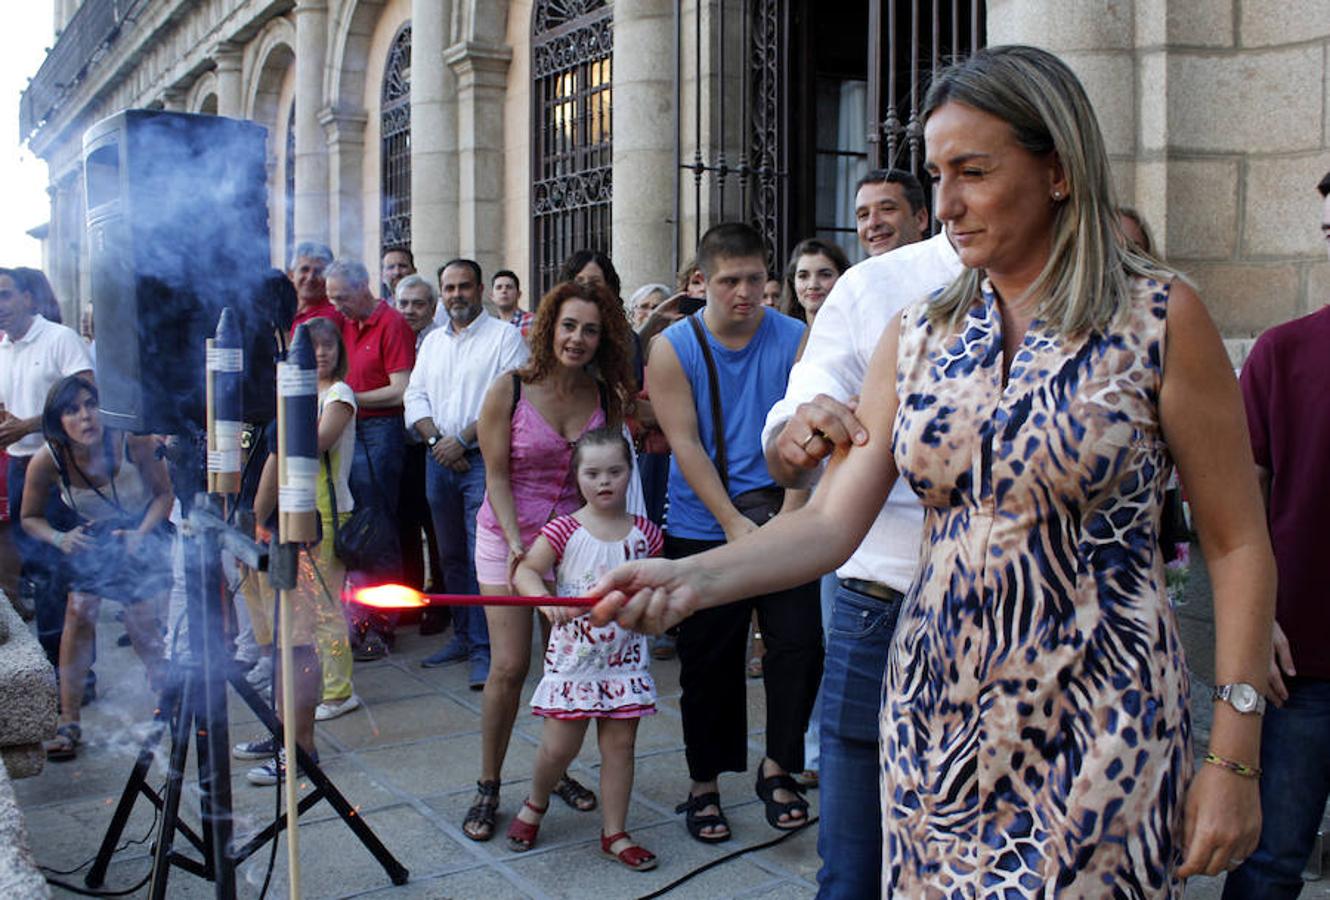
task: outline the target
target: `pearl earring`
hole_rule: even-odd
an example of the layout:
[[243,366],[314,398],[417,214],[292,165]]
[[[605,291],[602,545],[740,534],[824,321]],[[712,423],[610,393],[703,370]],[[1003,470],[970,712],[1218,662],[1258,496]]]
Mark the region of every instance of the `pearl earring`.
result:
[[1052,197],[1054,201],[1059,201],[1062,199],[1062,195],[1060,191],[1053,191]]

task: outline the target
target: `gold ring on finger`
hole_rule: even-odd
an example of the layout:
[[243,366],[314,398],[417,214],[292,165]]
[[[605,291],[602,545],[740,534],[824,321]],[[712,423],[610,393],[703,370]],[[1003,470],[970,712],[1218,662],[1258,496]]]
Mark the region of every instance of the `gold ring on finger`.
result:
[[799,445],[802,450],[807,451],[809,444],[815,439],[822,435],[818,430],[814,429],[810,433]]

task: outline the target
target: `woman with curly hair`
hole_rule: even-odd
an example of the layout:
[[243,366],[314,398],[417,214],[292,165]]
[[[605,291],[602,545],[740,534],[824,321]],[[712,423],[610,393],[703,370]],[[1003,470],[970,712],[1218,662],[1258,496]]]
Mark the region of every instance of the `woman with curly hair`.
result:
[[[629,362],[631,333],[618,296],[602,283],[565,282],[556,286],[541,300],[530,333],[531,358],[524,368],[501,375],[487,392],[478,423],[478,438],[486,469],[486,496],[477,519],[475,561],[481,595],[509,594],[512,573],[546,523],[583,505],[571,464],[573,445],[581,435],[604,426],[622,427],[626,403],[636,389]],[[488,840],[494,833],[501,770],[530,662],[533,614],[532,609],[486,607],[492,661],[484,690],[482,721],[482,771],[476,801],[468,812],[462,829],[472,840]],[[554,791],[573,807],[585,811],[596,808],[595,795],[565,775]]]

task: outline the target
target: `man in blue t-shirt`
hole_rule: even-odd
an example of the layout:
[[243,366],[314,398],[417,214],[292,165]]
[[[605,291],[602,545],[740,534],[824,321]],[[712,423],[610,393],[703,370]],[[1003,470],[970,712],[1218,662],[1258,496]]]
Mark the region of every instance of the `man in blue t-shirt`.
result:
[[[768,409],[781,399],[804,332],[803,324],[761,305],[767,268],[762,238],[748,225],[727,222],[709,229],[698,246],[698,264],[707,282],[705,308],[668,328],[652,347],[647,373],[654,409],[671,448],[665,554],[672,559],[693,555],[752,532],[781,506],[783,495],[768,473],[760,438]],[[679,625],[678,641],[683,729],[691,781],[689,796],[677,811],[687,813],[688,832],[701,842],[714,843],[730,838],[717,790],[717,776],[724,771],[745,771],[747,763],[746,691],[744,669],[748,623],[755,608],[765,643],[766,753],[759,766],[756,792],[766,803],[767,822],[781,830],[803,826],[809,810],[789,773],[803,770],[803,738],[821,674],[822,648],[817,588],[816,584],[701,611]]]

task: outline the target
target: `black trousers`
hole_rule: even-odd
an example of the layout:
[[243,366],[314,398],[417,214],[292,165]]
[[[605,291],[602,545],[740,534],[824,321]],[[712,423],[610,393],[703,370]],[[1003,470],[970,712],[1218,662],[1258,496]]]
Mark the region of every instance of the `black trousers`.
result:
[[[804,768],[803,740],[821,679],[823,650],[818,582],[812,582],[795,588],[697,612],[678,626],[677,651],[680,662],[681,710],[687,762],[692,781],[711,782],[723,771],[745,772],[747,765],[747,706],[745,669],[748,627],[755,608],[767,652],[763,662],[763,678],[766,695],[766,756],[791,773]],[[721,541],[703,541],[666,536],[665,556],[676,560],[722,545]]]
[[[425,559],[421,537],[423,529],[431,552],[430,560],[438,560],[437,546],[426,493],[426,466],[427,446],[422,443],[406,443],[398,503],[399,542],[401,547],[403,583],[421,590],[425,590]],[[442,578],[434,571],[433,576],[438,587],[442,591]]]

